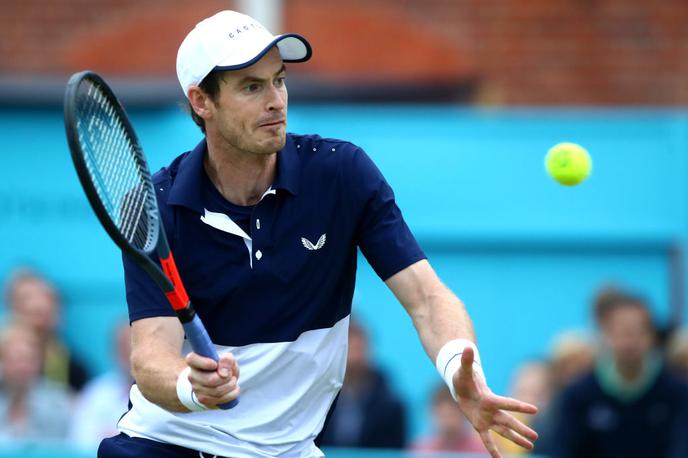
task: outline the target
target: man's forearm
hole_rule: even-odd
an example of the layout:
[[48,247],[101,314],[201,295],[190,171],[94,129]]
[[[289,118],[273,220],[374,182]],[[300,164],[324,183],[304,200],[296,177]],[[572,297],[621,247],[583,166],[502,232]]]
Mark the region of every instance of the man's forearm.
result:
[[472,323],[463,303],[445,286],[440,284],[435,291],[428,293],[421,306],[417,307],[417,313],[411,315],[414,324],[426,353],[434,362],[442,346],[452,339],[467,339],[475,343],[475,336]]
[[170,355],[163,358],[159,353],[155,358],[154,363],[149,359],[145,357],[146,361],[133,362],[132,367],[132,373],[139,389],[146,399],[169,411],[182,412],[188,412],[188,409],[182,405],[178,398],[176,388],[178,375],[186,366],[185,361],[179,356],[173,357]]
[[390,288],[408,312],[418,333],[423,346],[428,355],[434,362],[439,351],[446,342],[455,339],[467,339],[475,342],[475,337],[472,324],[463,304],[439,279],[427,261],[419,261],[391,277],[386,282]]
[[179,412],[189,412],[181,403],[177,396],[176,386],[179,373],[187,366],[180,354],[183,340],[183,331],[177,319],[172,317],[146,319],[134,322],[132,326],[132,351],[131,360],[132,374],[139,389],[146,399],[167,410]]

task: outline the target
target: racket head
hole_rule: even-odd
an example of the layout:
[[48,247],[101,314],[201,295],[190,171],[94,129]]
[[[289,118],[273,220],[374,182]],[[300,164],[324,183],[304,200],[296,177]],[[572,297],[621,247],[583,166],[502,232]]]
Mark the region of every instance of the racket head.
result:
[[114,242],[125,252],[141,259],[155,250],[160,237],[161,225],[155,192],[150,172],[138,139],[121,104],[105,81],[94,72],[84,71],[73,75],[68,82],[64,102],[64,116],[66,133],[74,166],[89,202],[101,223]]

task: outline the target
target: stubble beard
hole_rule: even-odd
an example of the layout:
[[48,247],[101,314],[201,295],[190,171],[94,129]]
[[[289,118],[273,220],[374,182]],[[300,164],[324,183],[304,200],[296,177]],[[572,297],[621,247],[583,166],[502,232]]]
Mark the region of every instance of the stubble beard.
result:
[[222,135],[224,142],[233,149],[245,152],[246,153],[256,155],[268,155],[273,154],[281,150],[286,145],[286,128],[281,132],[271,137],[269,141],[264,143],[257,141],[251,141],[254,139],[247,135],[241,135],[240,133],[232,131],[228,132],[223,132]]

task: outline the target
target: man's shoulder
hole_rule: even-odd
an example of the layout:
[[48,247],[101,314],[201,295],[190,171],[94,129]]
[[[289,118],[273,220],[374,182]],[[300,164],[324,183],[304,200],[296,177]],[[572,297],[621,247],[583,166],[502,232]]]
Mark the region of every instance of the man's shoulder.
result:
[[156,172],[152,176],[152,180],[155,185],[159,185],[173,181],[179,168],[179,166],[183,159],[191,153],[191,151],[187,151],[177,156],[170,164],[161,168]]
[[352,142],[340,139],[322,137],[316,134],[307,134],[309,135],[289,133],[287,137],[301,153],[306,152],[316,152],[329,153],[333,152],[346,153],[354,153],[358,151],[362,151],[360,147]]
[[580,402],[588,399],[597,397],[601,392],[597,379],[593,370],[591,370],[576,377],[562,388],[561,394],[562,398],[575,402]]
[[288,133],[287,138],[297,146],[301,145],[301,149],[309,146],[312,148],[323,148],[329,146],[335,148],[342,148],[342,151],[352,151],[361,149],[359,146],[347,140],[336,138],[323,137],[317,134],[300,134]]
[[370,400],[372,404],[380,404],[397,407],[403,410],[403,405],[397,395],[392,388],[385,373],[378,369],[371,368],[369,374],[369,393],[371,398]]
[[34,399],[41,400],[48,399],[52,400],[50,402],[54,405],[61,403],[69,403],[71,400],[68,389],[65,385],[49,380],[42,380],[35,384],[33,393]]
[[663,366],[657,379],[656,385],[657,389],[672,393],[678,399],[679,397],[684,400],[688,400],[688,384],[685,379],[675,372],[664,366]]
[[324,177],[328,176],[328,171],[350,179],[354,177],[364,175],[375,168],[371,159],[361,147],[349,141],[333,138],[328,138],[317,135],[304,135],[288,134],[288,141],[297,152],[302,169],[308,171],[316,171],[320,175]]

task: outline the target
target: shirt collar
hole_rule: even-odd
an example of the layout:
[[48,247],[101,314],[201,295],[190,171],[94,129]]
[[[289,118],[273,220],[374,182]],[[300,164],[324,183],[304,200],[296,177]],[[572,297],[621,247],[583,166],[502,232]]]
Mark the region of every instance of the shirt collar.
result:
[[207,145],[204,139],[190,152],[183,157],[180,161],[176,175],[171,186],[167,202],[170,205],[180,205],[188,207],[199,213],[203,213],[204,209],[201,199],[202,179],[205,172],[203,164],[204,158],[207,152]]
[[298,189],[300,173],[300,162],[297,148],[291,135],[287,133],[285,147],[277,153],[277,167],[275,179],[271,188],[278,190],[285,190],[294,195],[298,194]]
[[[207,144],[204,138],[195,148],[182,158],[179,164],[176,176],[171,187],[167,203],[171,205],[180,205],[188,207],[201,214],[205,211],[201,197],[202,178],[205,173],[203,162],[207,152]],[[277,159],[275,179],[271,187],[276,190],[285,190],[293,195],[297,195],[300,174],[298,153],[292,136],[288,134],[284,148],[277,153]]]

